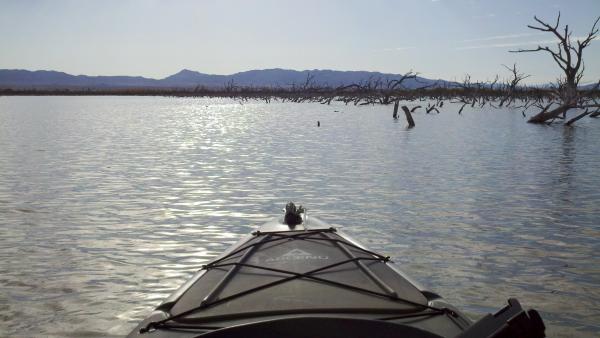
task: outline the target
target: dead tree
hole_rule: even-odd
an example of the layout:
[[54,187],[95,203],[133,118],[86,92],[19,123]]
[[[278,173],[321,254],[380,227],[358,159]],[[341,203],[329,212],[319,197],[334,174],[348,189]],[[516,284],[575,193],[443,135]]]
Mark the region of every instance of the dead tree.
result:
[[415,123],[412,117],[411,112],[408,108],[407,106],[403,105],[402,108],[405,113],[406,118],[408,123],[409,128],[411,128],[415,126]]
[[500,106],[506,104],[506,106],[514,106],[514,108],[524,108],[522,113],[525,117],[525,111],[535,103],[526,98],[525,102],[521,105],[513,105],[514,101],[519,97],[518,93],[519,87],[520,82],[530,76],[519,72],[515,63],[512,68],[505,65],[501,65],[504,67],[511,73],[511,78],[506,80],[504,88],[504,97],[500,101]]
[[[559,78],[555,90],[555,101],[558,105],[557,108],[547,111],[542,111],[529,119],[529,123],[545,123],[560,117],[565,118],[568,111],[575,108],[585,109],[590,108],[586,99],[581,97],[578,87],[580,80],[582,79],[585,67],[583,59],[583,52],[597,36],[598,32],[598,24],[600,17],[597,18],[587,36],[582,39],[577,39],[574,43],[571,38],[572,32],[567,24],[561,30],[560,25],[560,14],[559,12],[556,22],[553,26],[545,22],[534,16],[534,20],[539,24],[538,26],[528,25],[529,28],[553,34],[558,40],[556,49],[545,46],[538,45],[536,49],[521,49],[513,51],[518,53],[527,52],[544,52],[549,54],[564,73],[564,77]],[[570,124],[582,117],[591,113],[587,111],[566,124]]]

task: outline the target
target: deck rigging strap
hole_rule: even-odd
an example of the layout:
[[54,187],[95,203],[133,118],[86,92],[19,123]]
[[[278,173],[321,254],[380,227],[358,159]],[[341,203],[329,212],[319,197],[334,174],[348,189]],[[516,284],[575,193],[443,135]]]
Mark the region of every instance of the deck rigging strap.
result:
[[[414,316],[420,313],[424,315],[434,315],[447,313],[454,315],[452,310],[445,308],[437,308],[398,297],[397,293],[377,277],[369,268],[360,262],[365,261],[373,261],[388,262],[391,257],[381,255],[361,247],[346,240],[331,237],[326,234],[336,232],[334,228],[314,229],[291,234],[287,231],[262,233],[258,231],[252,234],[257,237],[263,236],[258,240],[233,251],[202,267],[203,270],[231,266],[231,268],[221,280],[209,293],[198,306],[180,313],[161,320],[148,323],[145,327],[140,329],[141,334],[155,329],[172,327],[167,322],[182,318],[194,312],[267,288],[293,280],[304,278],[326,283],[358,292],[365,293],[419,307],[419,312],[405,315]],[[287,270],[271,268],[245,263],[250,254],[260,246],[272,242],[291,239],[306,239],[321,241],[326,241],[334,243],[344,251],[350,258],[303,273],[299,273]],[[244,290],[223,298],[217,298],[218,294],[224,287],[234,273],[241,267],[246,267],[287,274],[291,276]],[[315,274],[350,262],[354,262],[387,293],[383,293],[315,276]],[[349,246],[373,257],[356,257],[345,246]],[[224,261],[244,252],[236,262],[222,263]],[[424,310],[432,310],[427,312]]]

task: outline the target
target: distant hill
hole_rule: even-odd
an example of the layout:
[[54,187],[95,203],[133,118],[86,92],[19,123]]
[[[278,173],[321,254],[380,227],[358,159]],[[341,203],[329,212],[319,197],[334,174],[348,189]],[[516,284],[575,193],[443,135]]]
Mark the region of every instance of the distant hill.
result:
[[[384,81],[401,78],[402,75],[362,71],[307,70],[301,71],[282,69],[253,70],[227,75],[212,75],[184,69],[177,73],[162,79],[154,79],[136,76],[102,76],[72,75],[62,72],[54,71],[0,70],[0,88],[24,89],[35,88],[129,88],[137,87],[142,88],[186,88],[199,86],[210,87],[221,87],[233,81],[234,85],[243,86],[268,87],[302,85],[310,73],[315,84],[323,86],[337,86],[363,82],[372,79],[380,79]],[[442,85],[450,83],[442,80],[433,80],[419,77],[415,80],[408,80],[404,82],[405,87],[412,88],[434,85]]]
[[0,87],[23,88],[56,88],[83,87],[149,87],[160,86],[160,81],[142,77],[120,76],[91,76],[81,75],[75,76],[63,72],[51,71],[5,70],[0,70]]
[[595,83],[591,83],[582,85],[579,86],[580,89],[585,90],[590,90],[596,87],[598,83],[596,81]]

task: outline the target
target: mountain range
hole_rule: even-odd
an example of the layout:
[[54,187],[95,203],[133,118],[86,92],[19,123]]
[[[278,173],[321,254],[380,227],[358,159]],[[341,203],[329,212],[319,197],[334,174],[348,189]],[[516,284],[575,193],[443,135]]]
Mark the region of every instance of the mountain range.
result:
[[[99,76],[73,75],[62,72],[42,70],[35,71],[23,70],[0,69],[0,88],[23,89],[90,88],[190,88],[199,86],[208,87],[222,87],[230,83],[240,86],[271,87],[286,87],[302,85],[306,82],[308,76],[312,77],[313,83],[320,86],[329,86],[334,87],[378,79],[385,81],[389,80],[400,79],[402,75],[363,71],[309,70],[302,71],[283,69],[275,69],[253,70],[227,75],[216,75],[202,73],[185,69],[177,73],[162,79],[155,79],[137,76]],[[415,88],[433,85],[442,85],[448,82],[441,80],[434,80],[419,77],[407,80],[402,84],[407,88]]]

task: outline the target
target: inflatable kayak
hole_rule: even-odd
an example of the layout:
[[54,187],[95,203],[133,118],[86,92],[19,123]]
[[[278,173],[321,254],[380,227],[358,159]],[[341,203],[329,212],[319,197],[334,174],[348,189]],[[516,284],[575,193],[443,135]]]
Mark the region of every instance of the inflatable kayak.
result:
[[128,337],[196,337],[211,338],[234,337],[386,337],[438,338],[443,337],[545,337],[543,321],[535,310],[524,311],[516,300],[510,299],[507,306],[475,323],[437,294],[420,286],[395,266],[389,258],[369,250],[339,230],[316,218],[307,216],[294,208],[283,217],[266,223],[205,266],[158,307],[130,333]]

